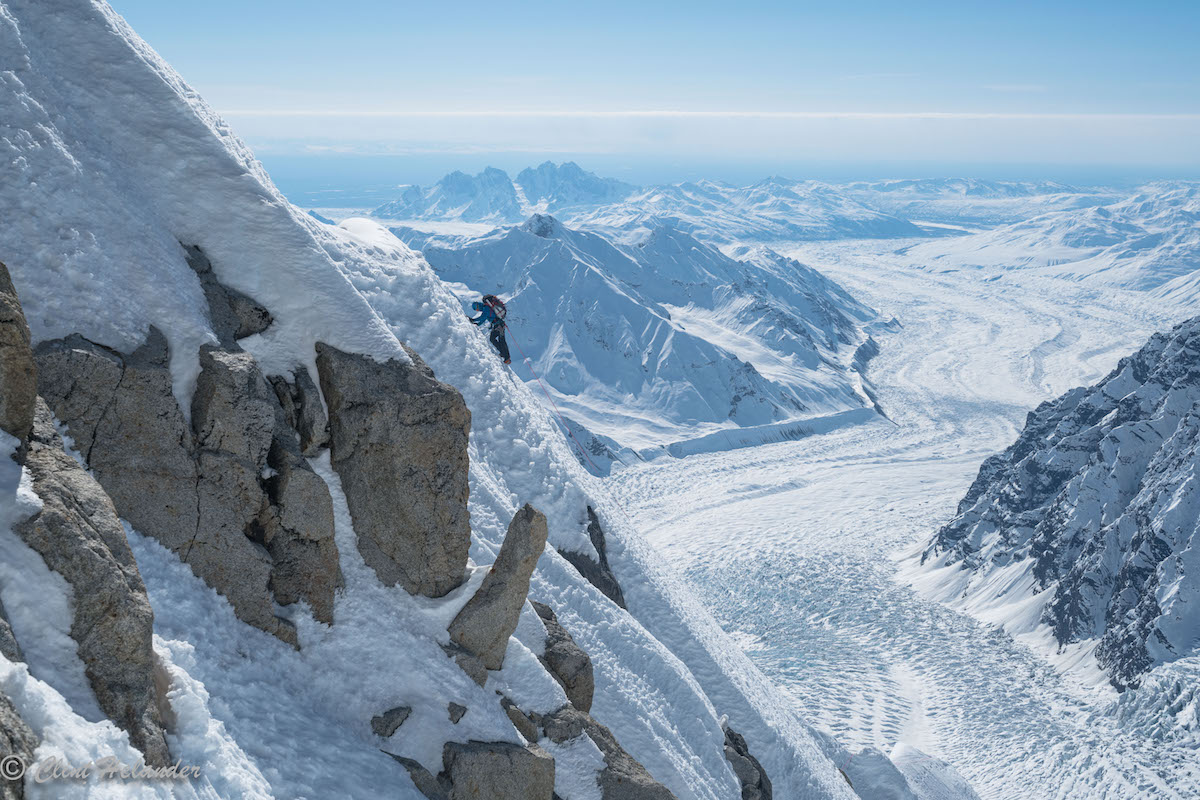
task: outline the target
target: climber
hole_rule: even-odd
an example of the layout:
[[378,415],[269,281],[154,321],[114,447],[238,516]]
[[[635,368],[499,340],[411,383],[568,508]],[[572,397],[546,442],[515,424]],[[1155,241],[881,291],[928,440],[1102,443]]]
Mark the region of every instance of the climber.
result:
[[468,319],[473,324],[478,326],[489,322],[491,326],[489,340],[499,353],[506,365],[511,363],[510,354],[505,335],[505,328],[506,306],[497,296],[489,294],[482,297],[482,301],[472,303],[473,309],[480,312],[479,316]]

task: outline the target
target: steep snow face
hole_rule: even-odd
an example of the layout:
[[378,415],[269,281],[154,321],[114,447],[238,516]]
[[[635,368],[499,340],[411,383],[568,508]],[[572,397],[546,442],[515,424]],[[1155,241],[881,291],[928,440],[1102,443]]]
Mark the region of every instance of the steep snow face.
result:
[[559,165],[547,160],[536,168],[526,168],[517,175],[516,183],[523,194],[528,208],[544,212],[554,212],[572,206],[595,206],[619,201],[636,191],[636,187],[615,179],[603,178],[584,170],[572,161]]
[[[95,342],[128,352],[142,343],[150,325],[160,328],[169,340],[177,399],[188,410],[202,344],[215,343],[198,277],[187,264],[183,245],[202,245],[222,283],[252,297],[276,316],[268,338],[279,344],[283,360],[306,364],[316,339],[346,350],[406,359],[397,340],[339,274],[319,242],[321,225],[283,200],[250,152],[215,114],[106,5],[64,0],[37,3],[17,0],[0,4],[0,158],[6,169],[0,185],[0,253],[16,282],[35,341],[78,333]],[[294,291],[295,286],[309,287],[310,295]]]
[[1036,269],[1045,274],[1130,289],[1148,291],[1185,306],[1200,303],[1200,187],[1195,184],[1154,184],[1120,202],[1078,210],[1056,212],[952,241],[919,245],[909,250],[910,255],[927,259],[932,266],[944,265]]
[[870,208],[827,184],[773,177],[743,188],[707,181],[649,188],[622,202],[567,216],[567,221],[575,225],[605,230],[622,230],[646,225],[650,219],[671,220],[676,227],[704,240],[718,243],[864,238],[916,237],[926,235],[924,231],[906,220]]
[[1055,211],[1087,208],[1120,200],[1120,194],[1108,189],[1082,189],[1051,181],[989,181],[965,178],[890,180],[851,183],[841,187],[847,194],[872,208],[907,219],[954,225],[992,225],[1012,223]]
[[[202,247],[220,281],[268,308],[275,320],[264,333],[241,340],[269,375],[312,364],[315,341],[380,358],[404,358],[398,336],[423,355],[439,377],[460,389],[470,408],[471,556],[479,566],[493,562],[514,510],[527,501],[547,513],[553,548],[589,552],[586,508],[592,504],[607,535],[609,561],[633,613],[618,608],[549,547],[533,575],[532,596],[551,605],[596,666],[595,717],[682,800],[733,797],[739,785],[724,755],[724,714],[767,765],[779,796],[851,797],[833,762],[847,756],[830,738],[814,732],[696,603],[669,565],[652,552],[574,457],[538,400],[507,374],[463,315],[461,306],[422,259],[374,224],[327,227],[284,201],[246,149],[182,80],[103,3],[89,0],[1,0],[0,144],[9,170],[0,186],[0,245],[38,341],[75,333],[129,351],[156,325],[169,340],[180,405],[186,409],[199,346],[215,340],[198,280],[186,265],[182,244]],[[350,521],[327,461],[313,462],[335,496],[346,589],[337,596],[333,627],[301,619],[299,651],[237,621],[227,604],[166,549],[132,531],[128,533],[155,611],[156,647],[171,673],[170,699],[187,744],[176,753],[212,767],[194,788],[203,797],[279,796],[418,797],[406,773],[368,732],[370,715],[413,698],[415,729],[397,746],[434,769],[443,740],[517,739],[493,689],[539,708],[556,697],[519,628],[504,669],[480,689],[442,654],[446,623],[466,594],[425,603],[378,584],[357,558]],[[0,683],[25,717],[81,763],[109,749],[126,756],[127,739],[110,725],[84,725],[56,671],[26,671],[0,663]],[[455,725],[441,715],[447,701],[462,702],[471,710]],[[2,588],[37,596],[28,575],[20,573]],[[594,772],[589,759],[559,767],[593,771],[566,777],[583,780]],[[169,795],[169,788],[130,787],[138,796]]]
[[1191,609],[1200,596],[1200,543],[1196,539],[1200,518],[1200,317],[1157,335],[1096,386],[1075,389],[1031,412],[1020,438],[1008,450],[985,461],[952,522],[941,529],[924,555],[936,567],[957,566],[963,571],[954,591],[976,598],[973,605],[1009,607],[1015,629],[1045,624],[1060,645],[1086,645],[1117,687],[1133,686],[1155,665],[1195,655],[1200,647],[1200,621]]
[[[460,287],[464,302],[490,292],[507,298],[509,334],[519,358],[528,357],[537,373],[551,388],[569,423],[623,446],[645,451],[729,428],[753,428],[861,409],[869,405],[857,375],[848,365],[863,336],[858,326],[874,313],[815,271],[763,249],[745,249],[740,262],[670,226],[637,230],[615,245],[597,234],[569,229],[552,217],[537,214],[522,225],[450,247],[428,246],[424,255],[443,279]],[[524,381],[534,379],[523,364],[516,372]]]
[[489,167],[473,177],[458,170],[448,174],[432,187],[408,186],[398,200],[387,203],[376,210],[375,215],[382,218],[409,219],[451,219],[469,222],[510,222],[521,218],[522,212],[516,189],[508,175],[502,170]]

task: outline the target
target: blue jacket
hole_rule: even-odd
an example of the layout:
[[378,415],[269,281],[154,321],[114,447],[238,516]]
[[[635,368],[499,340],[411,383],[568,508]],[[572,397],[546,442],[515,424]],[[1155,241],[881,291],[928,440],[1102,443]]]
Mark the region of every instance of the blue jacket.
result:
[[474,318],[469,318],[469,322],[478,326],[489,322],[492,328],[500,328],[504,327],[504,321],[498,318],[492,308],[486,304],[481,302],[473,302],[472,306],[474,310],[481,312],[479,316]]

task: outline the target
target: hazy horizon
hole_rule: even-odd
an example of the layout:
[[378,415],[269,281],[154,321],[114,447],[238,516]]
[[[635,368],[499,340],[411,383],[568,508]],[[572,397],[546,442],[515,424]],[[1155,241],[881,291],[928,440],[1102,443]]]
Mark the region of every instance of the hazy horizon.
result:
[[640,184],[706,177],[744,183],[771,174],[837,179],[958,175],[1098,181],[1200,176],[1200,94],[1195,91],[1200,68],[1200,5],[1156,0],[1132,7],[1118,2],[1016,3],[987,8],[933,0],[902,6],[871,0],[853,7],[804,7],[766,0],[737,7],[702,0],[683,8],[622,0],[566,5],[537,2],[513,8],[472,0],[451,6],[402,6],[382,0],[346,0],[335,10],[316,2],[206,0],[113,0],[114,7],[233,126],[289,192],[430,181],[453,169],[475,172],[490,164],[512,170],[548,159],[577,161],[587,169]]

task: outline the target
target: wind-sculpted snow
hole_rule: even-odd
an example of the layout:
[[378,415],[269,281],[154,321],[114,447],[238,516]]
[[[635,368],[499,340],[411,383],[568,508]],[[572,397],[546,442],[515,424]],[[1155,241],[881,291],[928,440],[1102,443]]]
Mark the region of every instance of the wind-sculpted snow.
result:
[[1200,517],[1200,317],[1155,337],[1094,387],[1077,388],[1029,413],[1024,432],[1008,450],[985,461],[953,520],[940,530],[924,556],[940,566],[957,564],[967,571],[960,590],[965,594],[991,597],[996,604],[1013,605],[1026,598],[1037,598],[1025,614],[1038,610],[1060,645],[1093,644],[1096,659],[1119,688],[1134,685],[1157,664],[1195,655],[1200,641],[1200,622],[1192,608],[1200,597],[1200,542],[1196,539]]
[[[524,224],[450,246],[426,246],[425,256],[442,279],[462,288],[464,301],[492,292],[507,297],[509,332],[520,356],[529,358],[537,374],[553,389],[557,403],[582,441],[606,440],[644,452],[733,428],[753,428],[828,416],[870,405],[860,376],[850,363],[855,348],[864,338],[859,326],[875,314],[817,271],[762,248],[738,248],[734,259],[669,225],[631,231],[614,243],[597,234],[569,229],[553,217],[537,214]],[[532,382],[529,366],[521,363],[515,374]],[[416,242],[427,238],[399,228],[395,232]],[[611,458],[611,448],[601,446],[602,454]]]

